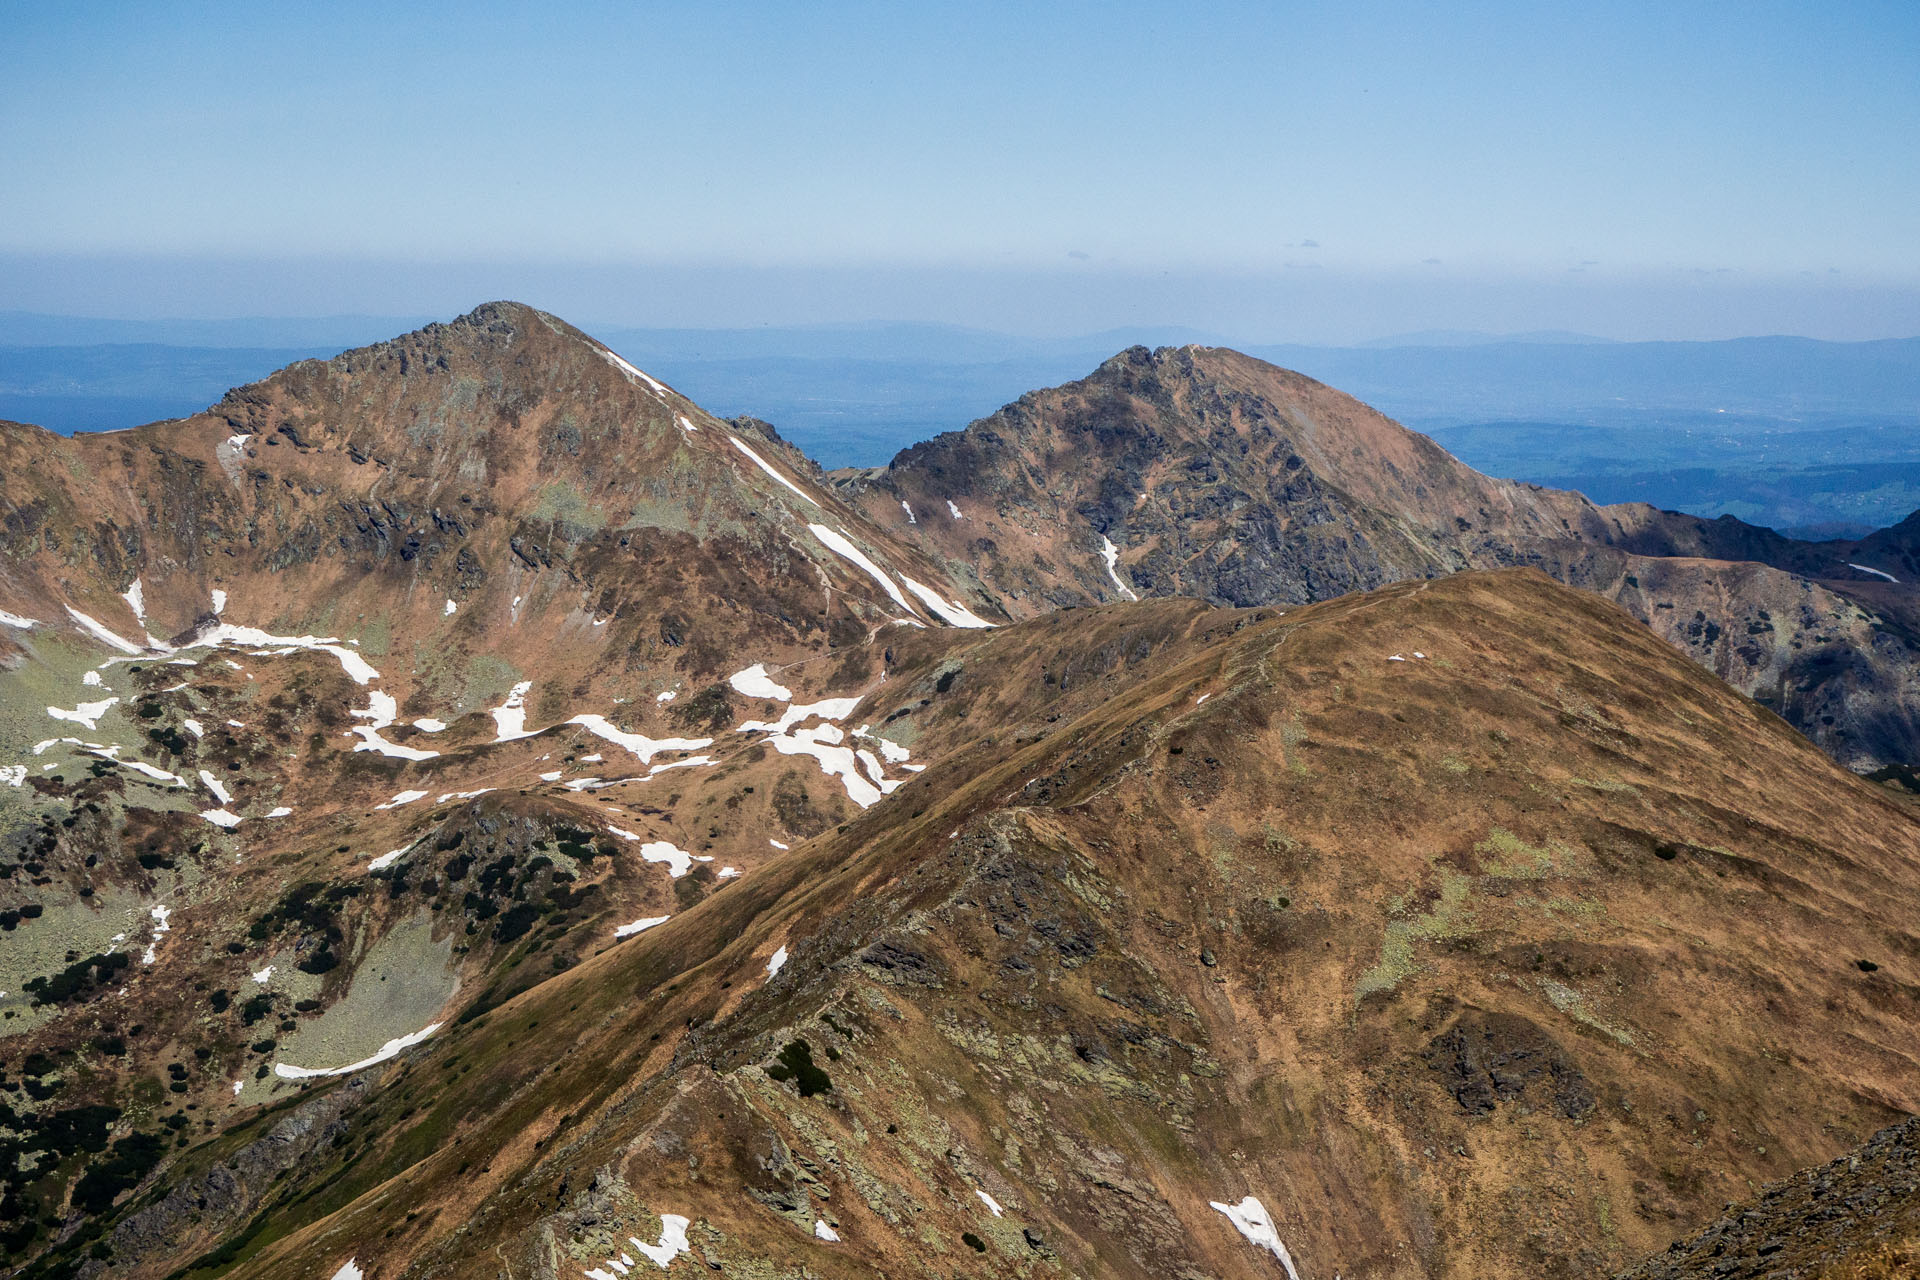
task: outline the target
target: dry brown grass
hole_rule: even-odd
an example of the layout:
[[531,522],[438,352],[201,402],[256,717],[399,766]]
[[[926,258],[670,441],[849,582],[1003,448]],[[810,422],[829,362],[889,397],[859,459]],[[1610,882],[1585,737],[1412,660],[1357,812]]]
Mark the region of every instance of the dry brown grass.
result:
[[1913,1280],[1920,1275],[1920,1239],[1909,1239],[1901,1242],[1883,1242],[1865,1251],[1825,1269],[1820,1274],[1819,1280]]

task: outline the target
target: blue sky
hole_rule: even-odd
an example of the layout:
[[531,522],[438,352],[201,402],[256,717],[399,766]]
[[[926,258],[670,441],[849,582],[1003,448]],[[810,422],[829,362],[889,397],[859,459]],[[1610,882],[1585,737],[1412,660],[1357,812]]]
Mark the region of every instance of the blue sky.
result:
[[1017,4],[572,4],[553,14],[528,6],[10,5],[0,62],[0,307],[123,316],[443,312],[505,294],[603,323],[715,326],[913,318],[1042,333],[1157,321],[1260,339],[1342,340],[1420,328],[1574,328],[1621,337],[1706,337],[1767,331],[1864,338],[1920,331],[1920,5],[1215,4],[1194,15],[1168,5],[1029,3]]

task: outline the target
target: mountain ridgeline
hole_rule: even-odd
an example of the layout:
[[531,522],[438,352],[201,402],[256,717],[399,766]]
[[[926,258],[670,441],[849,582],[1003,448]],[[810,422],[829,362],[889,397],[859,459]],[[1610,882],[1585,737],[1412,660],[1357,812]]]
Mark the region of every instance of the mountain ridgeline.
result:
[[[1920,763],[1915,520],[1852,543],[1821,543],[1487,478],[1342,393],[1228,350],[1138,348],[869,470],[823,473],[761,421],[720,419],[552,315],[504,302],[388,342],[291,366],[189,418],[82,438],[0,423],[0,1273],[25,1277],[525,1277],[608,1280],[661,1270],[757,1276],[1285,1277],[1289,1280],[1760,1275],[1778,1253],[1810,1280],[1894,1240],[1912,1142],[1898,1129],[1824,1177],[1843,1213],[1784,1181],[1920,1111],[1920,826],[1902,780]],[[1820,1248],[1771,1249],[1762,1223],[1822,1223]],[[1726,1205],[1772,1183],[1760,1208],[1710,1226]]]

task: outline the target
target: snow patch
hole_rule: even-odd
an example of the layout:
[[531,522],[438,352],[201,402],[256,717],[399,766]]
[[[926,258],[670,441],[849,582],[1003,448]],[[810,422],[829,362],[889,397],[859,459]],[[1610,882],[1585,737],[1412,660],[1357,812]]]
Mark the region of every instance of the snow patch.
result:
[[662,751],[688,751],[711,745],[713,738],[690,739],[686,738],[653,739],[644,735],[620,730],[603,716],[596,713],[579,715],[570,718],[566,723],[580,725],[595,735],[626,750],[644,763],[650,763],[654,755]]
[[0,624],[20,630],[29,630],[38,624],[37,620],[3,610],[0,610]]
[[729,683],[735,690],[746,696],[788,702],[792,696],[791,690],[772,681],[762,663],[756,663],[751,666],[730,676]]
[[374,751],[390,757],[419,761],[438,757],[437,751],[414,748],[391,742],[383,737],[381,731],[395,723],[398,713],[397,699],[393,695],[377,690],[370,690],[368,708],[350,709],[350,716],[370,720],[369,724],[355,727],[349,732],[363,740],[353,748],[355,752]]
[[240,825],[242,818],[228,810],[215,810],[201,811],[199,815],[204,819],[216,825],[226,829],[231,829]]
[[1258,1248],[1267,1249],[1282,1264],[1291,1280],[1299,1280],[1299,1275],[1288,1251],[1278,1235],[1272,1220],[1260,1200],[1249,1194],[1237,1206],[1211,1201],[1211,1207],[1225,1215],[1239,1232]]
[[658,693],[655,699],[657,703],[665,704],[673,701],[676,696],[675,691],[668,690]]
[[513,685],[506,700],[500,707],[491,709],[490,713],[496,724],[496,741],[507,741],[534,736],[525,729],[526,712],[524,708],[524,699],[531,687],[532,681],[522,681]]
[[917,521],[910,506],[907,501],[903,499],[900,504],[905,512],[906,518],[909,525],[916,525]]
[[389,1060],[405,1049],[423,1042],[441,1027],[442,1023],[434,1023],[417,1032],[390,1040],[372,1056],[344,1067],[325,1069],[306,1068],[280,1063],[274,1065],[275,1076],[285,1079],[299,1079],[347,1074]]
[[102,679],[98,670],[89,670],[82,675],[82,686],[91,687],[104,687]]
[[198,775],[201,781],[220,803],[223,807],[231,804],[232,800],[231,794],[223,782],[208,770],[202,768]]
[[286,806],[277,806],[264,815],[269,818],[276,818],[290,816],[293,812],[293,808]]
[[259,628],[220,623],[192,640],[182,648],[217,648],[229,646],[262,649],[300,649],[330,653],[339,661],[344,672],[358,684],[367,684],[380,678],[379,672],[351,648],[340,643],[336,637],[318,637],[306,635],[296,637],[276,636]]
[[777,850],[786,851],[791,848],[788,844],[769,838],[768,844]]
[[0,766],[0,785],[5,785],[16,788],[23,786],[27,773],[27,768],[23,763],[5,766]]
[[637,934],[666,922],[671,917],[663,915],[658,917],[643,918],[632,923],[617,927],[615,931],[615,939],[623,939]]
[[770,958],[767,965],[767,972],[769,980],[776,976],[788,961],[788,949],[783,943]]
[[628,1240],[641,1252],[664,1270],[676,1255],[690,1252],[687,1231],[690,1221],[686,1216],[675,1214],[661,1214],[662,1228],[658,1243],[654,1245],[648,1245],[631,1236]]
[[154,924],[152,937],[142,957],[142,965],[152,965],[156,959],[156,949],[162,937],[170,931],[169,918],[172,910],[166,905],[155,905],[150,912]]
[[839,720],[849,716],[862,700],[862,694],[848,697],[822,700],[807,704],[789,705],[777,722],[746,721],[736,728],[736,732],[767,732],[777,734],[786,733],[792,726],[813,718]]
[[137,576],[131,586],[122,594],[122,598],[127,602],[136,619],[144,628],[146,621],[146,614],[144,600],[143,582]]
[[262,970],[250,973],[250,978],[255,984],[264,986],[271,980],[274,970],[274,965],[267,965]]
[[838,1242],[840,1238],[836,1231],[822,1220],[817,1219],[814,1225],[813,1233],[816,1238],[828,1242]]
[[212,612],[217,616],[223,614],[228,598],[228,594],[224,589],[211,589],[211,602]]
[[1138,600],[1137,595],[1122,581],[1117,572],[1117,563],[1119,550],[1109,538],[1102,534],[1102,555],[1107,571],[1118,590],[1129,600]]
[[109,709],[121,700],[116,696],[100,701],[78,704],[73,710],[65,710],[51,706],[46,707],[47,714],[52,718],[78,723],[90,731],[97,731],[97,722]]
[[407,789],[398,793],[388,802],[374,806],[375,810],[387,810],[396,808],[424,798],[429,794],[424,790]]
[[974,1193],[985,1205],[995,1218],[1003,1216],[1002,1206],[990,1195],[986,1191],[976,1188]]
[[946,501],[946,505],[952,519],[959,520],[964,519],[963,514],[954,502],[950,499]]
[[409,845],[389,852],[373,859],[368,865],[367,870],[370,873],[383,870],[393,865],[413,847]]
[[[357,1259],[349,1258],[334,1274],[329,1280],[364,1280],[364,1274],[362,1270],[357,1264]],[[240,1091],[241,1082],[236,1082],[235,1087],[236,1094]]]
[[454,616],[457,610],[456,602],[451,599],[446,599],[444,605],[444,611],[443,616]]
[[183,720],[183,727],[197,738],[204,738],[204,728],[196,719],[188,718]]
[[448,726],[445,722],[435,718],[428,717],[416,719],[413,723],[414,727],[428,733],[436,733],[443,732]]

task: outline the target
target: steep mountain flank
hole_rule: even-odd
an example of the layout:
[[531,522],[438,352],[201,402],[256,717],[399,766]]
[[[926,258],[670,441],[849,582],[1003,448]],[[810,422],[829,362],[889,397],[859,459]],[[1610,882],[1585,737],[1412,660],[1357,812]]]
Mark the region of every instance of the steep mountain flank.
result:
[[[1212,613],[1178,601],[1052,615],[994,633],[916,632],[896,647],[895,677],[857,713],[929,734],[973,726],[930,770],[878,805],[675,918],[409,1050],[352,1099],[310,1114],[336,1136],[286,1174],[262,1215],[211,1233],[146,1209],[103,1233],[117,1275],[166,1275],[217,1237],[240,1275],[310,1277],[352,1261],[367,1274],[590,1276],[707,1266],[731,1275],[1268,1275],[1342,1277],[1549,1277],[1606,1274],[1700,1222],[1748,1186],[1834,1155],[1914,1106],[1920,831],[1902,803],[1836,769],[1779,720],[1728,690],[1607,603],[1522,572],[1406,584],[1293,612]],[[268,1132],[269,1115],[184,1153],[168,1183],[206,1186]],[[348,1088],[310,1083],[305,1109]]]
[[955,568],[975,570],[1015,615],[1130,596],[1190,595],[1229,605],[1300,603],[1463,569],[1531,565],[1616,598],[1740,689],[1767,702],[1842,763],[1863,772],[1920,758],[1920,621],[1909,589],[1847,564],[1857,544],[1803,544],[1728,519],[1705,521],[1636,505],[1600,508],[1578,494],[1487,478],[1361,403],[1316,381],[1227,350],[1190,347],[1127,350],[1079,382],[1029,394],[990,417],[902,452],[887,468],[840,475],[840,487],[870,518]]
[[1673,1243],[1666,1253],[1621,1274],[1620,1280],[1743,1280],[1765,1276],[1774,1280],[1892,1280],[1920,1273],[1920,1120],[1911,1119],[1885,1129],[1855,1150],[1824,1166],[1803,1171],[1768,1186],[1760,1197],[1734,1208],[1697,1236]]

